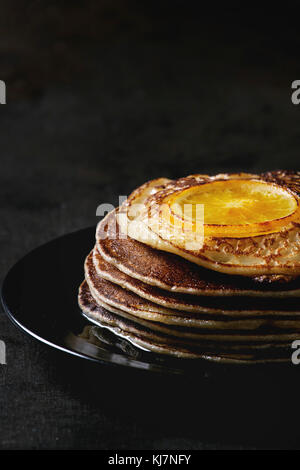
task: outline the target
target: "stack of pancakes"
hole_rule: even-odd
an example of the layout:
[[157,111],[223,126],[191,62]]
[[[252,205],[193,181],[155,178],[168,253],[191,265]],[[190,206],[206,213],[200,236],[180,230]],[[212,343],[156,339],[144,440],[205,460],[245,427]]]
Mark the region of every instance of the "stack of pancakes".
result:
[[[300,223],[299,213],[300,173],[286,172],[271,172],[261,175],[240,174],[211,176],[194,175],[174,181],[162,178],[149,182],[134,191],[123,205],[107,215],[97,226],[95,246],[85,261],[85,279],[79,290],[79,304],[84,315],[93,322],[109,329],[144,350],[184,358],[202,358],[221,362],[246,363],[290,361],[292,352],[291,343],[300,337]],[[176,211],[182,202],[205,205],[201,236],[195,238],[197,223],[193,209],[186,217]],[[167,218],[164,211],[173,211],[174,200],[177,205],[171,217]],[[179,232],[181,222],[185,228]]]

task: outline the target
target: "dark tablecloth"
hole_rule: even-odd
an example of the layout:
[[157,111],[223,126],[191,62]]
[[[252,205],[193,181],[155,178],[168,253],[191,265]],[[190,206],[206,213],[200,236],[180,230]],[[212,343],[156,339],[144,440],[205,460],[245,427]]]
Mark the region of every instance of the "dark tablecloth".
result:
[[[35,77],[28,90],[23,83],[14,82],[15,100],[7,83],[8,104],[1,109],[0,234],[1,251],[0,264],[1,281],[12,264],[33,248],[55,237],[96,223],[96,207],[103,202],[117,204],[118,196],[127,194],[144,181],[158,176],[177,177],[194,173],[211,173],[241,170],[254,172],[280,168],[298,168],[300,142],[299,109],[290,102],[291,82],[299,77],[299,61],[294,60],[288,48],[280,49],[280,41],[273,43],[261,27],[256,35],[249,25],[236,36],[224,23],[216,37],[213,16],[208,26],[205,20],[195,24],[192,11],[181,22],[180,1],[170,22],[164,10],[162,25],[152,13],[148,19],[119,21],[116,28],[118,34],[91,34],[88,41],[76,36],[58,41],[58,50],[76,63],[77,67],[54,61],[55,74],[47,54],[35,57],[35,68],[26,72],[26,77]],[[51,449],[71,448],[126,449],[294,448],[299,446],[297,426],[298,416],[296,366],[291,373],[243,372],[195,377],[186,381],[128,373],[92,364],[53,351],[21,333],[0,313],[0,339],[6,342],[8,364],[0,366],[0,448]],[[50,64],[47,74],[43,60]],[[61,78],[60,67],[68,75]],[[42,62],[43,78],[38,77]],[[109,24],[110,17],[108,13],[104,22]],[[150,25],[160,23],[155,31]]]

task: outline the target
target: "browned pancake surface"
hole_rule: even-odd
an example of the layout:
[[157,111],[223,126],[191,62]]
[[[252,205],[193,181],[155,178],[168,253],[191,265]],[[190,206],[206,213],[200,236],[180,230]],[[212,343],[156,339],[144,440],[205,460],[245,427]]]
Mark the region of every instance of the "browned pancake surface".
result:
[[145,283],[121,271],[115,266],[107,262],[95,247],[92,254],[94,266],[99,276],[137,294],[141,297],[168,308],[189,312],[214,315],[217,314],[239,316],[252,318],[257,315],[287,315],[300,316],[299,301],[297,298],[282,299],[233,297],[229,298],[190,295],[168,291],[162,289]]
[[168,354],[178,357],[195,358],[199,358],[222,362],[244,363],[271,362],[288,361],[290,352],[288,343],[284,344],[260,345],[253,346],[230,344],[217,346],[212,343],[198,342],[197,344],[176,340],[158,332],[154,332],[150,329],[132,320],[111,312],[100,306],[96,303],[89,290],[88,284],[84,281],[79,290],[79,304],[82,310],[87,317],[102,326],[109,327],[117,334],[127,339],[137,346],[162,354]]
[[141,323],[144,320],[149,320],[149,325],[159,325],[168,327],[168,333],[178,336],[187,336],[196,339],[211,339],[219,341],[263,341],[268,340],[272,341],[290,339],[297,337],[297,332],[299,329],[299,323],[292,318],[287,320],[281,320],[271,318],[255,319],[237,319],[226,316],[222,316],[212,319],[207,316],[203,316],[198,314],[184,313],[162,308],[152,302],[147,301],[133,293],[99,277],[93,265],[92,255],[90,254],[87,258],[85,265],[85,270],[86,280],[88,284],[92,295],[97,303],[112,311],[116,308],[133,316],[138,318]]
[[273,279],[268,277],[268,282],[258,283],[251,279],[240,276],[232,276],[215,272],[198,266],[176,255],[162,251],[156,250],[144,244],[129,238],[120,238],[120,232],[115,217],[115,212],[111,212],[103,221],[99,223],[96,232],[97,248],[100,254],[110,263],[114,265],[120,270],[131,276],[144,282],[168,290],[205,296],[234,296],[279,297],[300,296],[300,279],[290,282],[269,282]]

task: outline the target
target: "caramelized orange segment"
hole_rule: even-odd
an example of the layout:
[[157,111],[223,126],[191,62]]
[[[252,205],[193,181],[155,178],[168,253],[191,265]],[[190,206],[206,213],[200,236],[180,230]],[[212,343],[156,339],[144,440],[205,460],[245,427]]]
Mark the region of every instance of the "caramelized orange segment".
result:
[[180,220],[185,230],[195,231],[195,226],[199,222],[197,213],[201,215],[201,211],[196,210],[200,207],[204,207],[204,235],[220,237],[239,237],[254,236],[267,233],[277,232],[294,220],[299,220],[299,207],[297,198],[289,191],[275,184],[263,182],[256,180],[238,179],[234,180],[222,180],[191,187],[185,190],[175,193],[164,201],[168,206],[169,216],[177,226]]

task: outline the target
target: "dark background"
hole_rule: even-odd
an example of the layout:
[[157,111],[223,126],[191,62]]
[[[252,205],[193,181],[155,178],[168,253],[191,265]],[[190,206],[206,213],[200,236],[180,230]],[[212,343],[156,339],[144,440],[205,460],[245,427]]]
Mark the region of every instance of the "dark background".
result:
[[[158,176],[175,177],[205,172],[259,171],[278,168],[299,169],[300,108],[291,103],[291,82],[300,78],[299,45],[299,23],[294,10],[216,8],[209,11],[195,7],[193,2],[173,1],[159,2],[133,1],[13,2],[1,1],[0,78],[7,84],[7,105],[1,108],[0,235],[0,282],[13,263],[31,249],[55,237],[96,223],[95,209],[102,202],[117,203],[119,194],[127,194],[144,181]],[[186,384],[140,375],[128,375],[75,361],[50,351],[21,334],[0,314],[0,337],[7,345],[7,366],[0,366],[0,448],[5,449],[94,448],[109,449],[298,448],[299,442],[297,428],[296,382],[295,373],[283,383],[282,376],[236,372],[233,378],[225,375],[215,381],[195,378]]]

